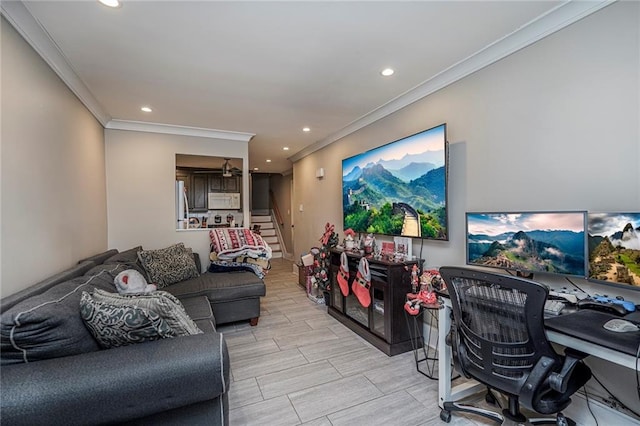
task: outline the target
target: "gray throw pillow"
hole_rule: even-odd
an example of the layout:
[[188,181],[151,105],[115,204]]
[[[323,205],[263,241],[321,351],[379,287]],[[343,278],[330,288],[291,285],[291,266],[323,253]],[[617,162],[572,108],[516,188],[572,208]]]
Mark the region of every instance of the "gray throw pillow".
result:
[[168,324],[176,336],[190,335],[202,333],[193,320],[189,317],[180,301],[176,297],[169,293],[164,291],[156,291],[146,294],[124,294],[112,293],[97,289],[92,294],[93,299],[97,302],[120,306],[132,306],[144,309],[157,314]]
[[138,256],[143,267],[146,272],[149,283],[155,284],[160,288],[189,279],[198,277],[199,273],[197,269],[191,248],[186,248],[182,242],[168,247],[157,250],[142,250],[138,252]]
[[138,252],[143,250],[142,246],[138,246],[119,253],[115,255],[110,257],[104,261],[104,265],[120,264],[126,266],[123,270],[128,269],[134,269],[146,276],[146,272],[143,267],[138,256]]
[[136,263],[138,260],[138,252],[143,250],[142,246],[138,246],[133,248],[120,252],[110,257],[103,262],[106,264],[129,263]]
[[97,301],[88,293],[83,291],[80,302],[80,314],[87,327],[101,347],[105,349],[175,336],[174,332],[164,319],[157,313],[137,306],[117,305]]

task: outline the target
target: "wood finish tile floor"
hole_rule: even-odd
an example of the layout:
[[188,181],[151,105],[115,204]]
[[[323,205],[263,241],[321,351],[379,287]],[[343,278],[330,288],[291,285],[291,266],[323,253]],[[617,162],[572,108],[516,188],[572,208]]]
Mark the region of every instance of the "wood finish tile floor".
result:
[[[427,378],[416,372],[412,351],[390,358],[368,343],[326,313],[326,306],[316,304],[309,300],[293,272],[293,263],[283,259],[275,259],[265,280],[267,291],[261,302],[261,317],[257,326],[251,327],[248,322],[223,325],[217,329],[224,334],[229,348],[232,374],[229,396],[230,425],[310,425],[318,426],[359,425],[433,425],[446,424],[439,419],[438,394],[438,382]],[[450,425],[485,425],[491,423],[475,416],[455,414]]]

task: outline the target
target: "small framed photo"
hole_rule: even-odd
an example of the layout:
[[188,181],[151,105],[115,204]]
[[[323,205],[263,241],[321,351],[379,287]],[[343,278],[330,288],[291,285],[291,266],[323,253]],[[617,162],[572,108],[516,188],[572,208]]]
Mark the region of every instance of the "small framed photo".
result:
[[395,249],[396,253],[402,253],[406,259],[410,259],[412,256],[412,243],[411,238],[405,237],[394,237]]
[[381,253],[384,255],[392,254],[395,250],[395,246],[394,242],[388,242],[386,241],[381,243]]

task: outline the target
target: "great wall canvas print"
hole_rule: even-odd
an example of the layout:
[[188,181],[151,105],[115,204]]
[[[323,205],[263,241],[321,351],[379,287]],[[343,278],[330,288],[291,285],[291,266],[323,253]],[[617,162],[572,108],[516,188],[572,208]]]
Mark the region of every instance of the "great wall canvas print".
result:
[[342,168],[344,229],[350,228],[357,232],[444,240],[448,239],[447,227],[446,136],[446,124],[433,128],[343,160]]

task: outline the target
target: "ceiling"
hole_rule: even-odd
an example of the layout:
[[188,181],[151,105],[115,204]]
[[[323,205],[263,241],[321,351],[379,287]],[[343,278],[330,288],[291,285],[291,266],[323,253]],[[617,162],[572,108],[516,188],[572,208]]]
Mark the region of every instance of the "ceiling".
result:
[[[110,9],[93,0],[75,1],[2,2],[3,14],[48,61],[106,128],[117,128],[128,122],[162,123],[180,129],[199,128],[256,134],[249,143],[249,168],[265,172],[285,173],[292,168],[291,159],[295,160],[486,65],[582,17],[599,2],[591,2],[590,8],[559,1],[379,1],[375,2],[337,1],[246,2],[242,1],[124,1],[120,8]],[[389,66],[396,71],[391,77],[382,77],[379,72]],[[146,104],[154,110],[148,114],[139,109]],[[57,48],[50,53],[42,46],[47,43]],[[40,29],[43,41],[31,34]],[[312,130],[307,133],[301,131],[306,125]]]

